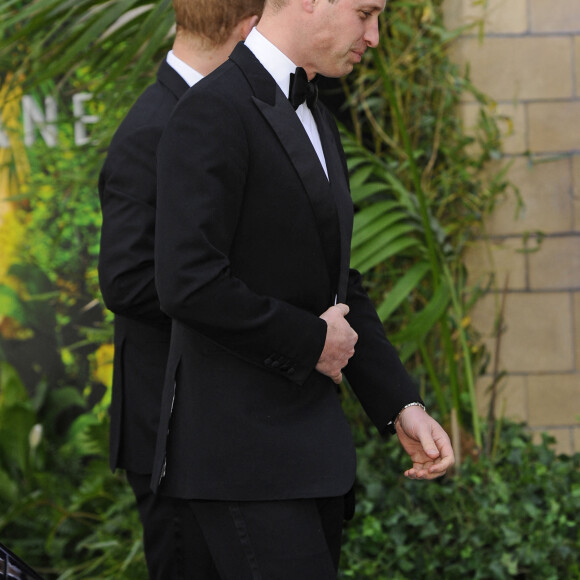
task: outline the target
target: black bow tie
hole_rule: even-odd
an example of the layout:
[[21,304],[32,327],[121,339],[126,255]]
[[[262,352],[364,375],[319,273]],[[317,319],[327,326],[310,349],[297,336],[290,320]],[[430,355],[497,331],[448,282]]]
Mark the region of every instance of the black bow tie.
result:
[[316,82],[316,77],[311,81],[309,82],[305,71],[302,67],[297,67],[296,72],[290,74],[289,100],[295,110],[304,102],[306,101],[307,106],[312,109],[316,103],[318,95],[318,88]]

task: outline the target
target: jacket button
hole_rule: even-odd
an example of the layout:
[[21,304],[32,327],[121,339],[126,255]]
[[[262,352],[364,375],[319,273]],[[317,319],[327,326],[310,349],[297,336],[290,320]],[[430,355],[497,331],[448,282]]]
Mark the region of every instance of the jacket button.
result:
[[280,362],[278,361],[274,361],[271,363],[271,367],[274,368],[278,368],[280,366]]
[[264,364],[267,366],[271,366],[272,364],[272,359],[270,358],[268,358],[264,360]]
[[287,374],[291,376],[291,375],[295,374],[295,370],[294,368],[290,368],[287,370]]

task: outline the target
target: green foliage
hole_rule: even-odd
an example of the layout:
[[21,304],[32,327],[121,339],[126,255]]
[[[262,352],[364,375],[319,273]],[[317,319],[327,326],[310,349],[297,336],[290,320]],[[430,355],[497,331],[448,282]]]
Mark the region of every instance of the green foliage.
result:
[[[380,46],[368,56],[360,70],[345,83],[351,109],[351,131],[344,131],[344,143],[350,171],[353,198],[357,206],[352,247],[352,264],[366,274],[372,295],[393,342],[400,347],[401,357],[414,370],[414,374],[434,391],[438,409],[445,418],[453,407],[461,421],[473,430],[477,444],[482,445],[473,381],[485,362],[477,335],[468,323],[469,311],[479,290],[466,288],[463,254],[468,245],[481,234],[485,217],[509,187],[503,172],[489,175],[487,163],[500,155],[499,131],[491,112],[492,103],[478,92],[450,59],[448,47],[456,35],[444,27],[441,2],[411,2],[394,0],[388,4],[387,17],[382,24]],[[467,92],[483,105],[478,129],[474,136],[467,136],[456,110]]]
[[[92,172],[87,172],[85,164],[96,154],[93,148],[82,151],[66,141],[57,148],[51,149],[40,143],[31,151],[31,175],[24,198],[29,206],[26,223],[27,234],[22,248],[24,257],[49,275],[54,284],[64,280],[68,283],[76,282],[78,293],[85,293],[87,301],[98,296],[98,281],[96,275],[96,265],[99,248],[99,232],[101,220],[98,196],[96,192],[96,175]],[[81,154],[85,163],[79,163]]]
[[85,408],[85,402],[75,389],[64,387],[50,390],[47,383],[43,382],[38,385],[34,397],[30,397],[26,388],[14,368],[5,362],[0,361],[0,483],[0,501],[13,501],[19,498],[22,494],[30,492],[35,470],[44,469],[50,459],[51,448],[49,443],[59,439],[59,417],[72,408]]
[[146,572],[140,536],[140,527],[132,493],[124,478],[110,473],[107,461],[108,421],[106,412],[98,407],[80,416],[64,434],[57,434],[53,428],[55,415],[79,404],[77,391],[71,389],[30,399],[24,386],[12,368],[4,362],[0,364],[0,534],[15,552],[21,556],[47,579],[118,578],[141,580],[146,576]]
[[[70,296],[75,291],[87,302],[100,297],[96,270],[99,247],[99,235],[101,216],[97,187],[99,172],[104,160],[104,151],[98,144],[108,138],[126,111],[122,101],[113,110],[107,110],[99,97],[104,93],[92,94],[102,82],[102,76],[93,74],[79,67],[62,83],[46,82],[35,88],[31,95],[40,105],[48,95],[56,100],[58,112],[58,138],[56,146],[50,147],[37,135],[33,146],[27,148],[30,174],[17,199],[24,215],[25,235],[22,250],[23,261],[33,264],[46,273],[53,283],[62,283],[75,286],[64,291]],[[72,96],[85,91],[94,97],[84,102],[85,114],[96,122],[87,125],[89,144],[75,145],[74,128],[75,119],[71,105]],[[104,87],[105,93],[112,93],[110,84]]]
[[0,363],[0,500],[9,501],[16,499],[18,495],[18,487],[17,482],[29,473],[31,456],[29,443],[28,439],[35,423],[36,415],[27,394],[26,390],[14,371],[5,363]]
[[447,580],[479,579],[486,580],[517,578],[521,580],[554,580],[580,578],[580,569],[577,556],[580,549],[580,534],[577,515],[580,509],[580,454],[570,457],[556,455],[550,447],[551,440],[545,435],[541,444],[533,445],[523,425],[507,424],[501,435],[501,443],[494,459],[482,456],[467,459],[460,473],[436,482],[419,482],[406,480],[400,475],[409,465],[397,442],[380,443],[372,439],[359,448],[358,493],[357,513],[346,529],[342,558],[343,578],[386,580],[415,580],[439,578]]
[[18,83],[24,83],[25,88],[37,86],[45,80],[52,81],[69,75],[71,70],[82,67],[95,71],[107,71],[106,80],[121,80],[130,86],[143,81],[143,77],[150,78],[152,64],[160,59],[170,43],[170,31],[174,21],[170,0],[162,0],[152,3],[145,0],[78,0],[66,2],[59,0],[4,0],[0,6],[0,36],[3,40],[0,50],[0,70],[12,72]]
[[[104,404],[98,403],[107,390],[96,374],[97,350],[111,339],[110,316],[105,314],[100,298],[96,271],[100,214],[96,184],[105,151],[98,146],[78,147],[73,143],[70,95],[81,90],[93,91],[104,77],[78,69],[57,84],[50,82],[34,85],[34,95],[40,103],[46,94],[59,98],[59,143],[52,149],[39,139],[28,151],[32,175],[14,199],[23,234],[17,257],[0,283],[0,362],[0,374],[0,538],[46,578],[110,578],[143,579],[146,575],[140,527],[132,493],[123,476],[111,474],[108,467],[108,420]],[[116,95],[116,106],[109,111],[96,99],[88,104],[101,119],[90,135],[97,142],[106,140],[126,110],[127,94],[120,95],[101,84],[111,97]],[[16,2],[11,2],[0,10],[16,8]],[[127,84],[127,93],[132,101],[131,86]],[[36,9],[48,3],[33,2]],[[0,29],[9,22],[1,18]]]
[[[0,334],[0,356],[15,366],[30,392],[34,390],[41,379],[47,381],[50,389],[67,385],[74,387],[94,402],[102,396],[103,388],[93,375],[94,367],[93,355],[104,341],[111,341],[112,329],[105,323],[110,319],[101,303],[98,286],[97,263],[101,217],[96,185],[104,151],[96,147],[81,147],[74,144],[73,123],[64,103],[59,103],[58,144],[50,148],[40,138],[27,150],[32,172],[18,195],[13,198],[22,233],[16,257],[18,262],[11,265],[5,278],[0,281],[0,307],[6,326]],[[61,96],[76,92],[81,87],[89,88],[97,82],[82,71],[76,71],[60,88]],[[107,132],[113,122],[117,122],[121,111],[116,111],[103,119],[95,133]],[[46,94],[57,95],[54,83],[44,83],[34,94],[40,102]],[[103,110],[95,103],[87,105],[91,114],[102,114]]]
[[[90,357],[104,339],[110,337],[111,331],[102,327],[102,311],[94,301],[91,308],[86,308],[94,299],[81,290],[82,281],[71,282],[58,277],[54,282],[31,260],[27,263],[13,264],[9,269],[7,282],[0,285],[0,301],[4,323],[4,331],[0,336],[0,360],[4,360],[16,367],[30,394],[35,394],[39,388],[48,391],[52,397],[65,388],[74,388],[81,403],[84,408],[86,401],[81,396],[93,397],[103,394],[103,387],[93,376],[94,364]],[[11,332],[5,331],[9,320]],[[46,247],[43,251],[51,251]]]

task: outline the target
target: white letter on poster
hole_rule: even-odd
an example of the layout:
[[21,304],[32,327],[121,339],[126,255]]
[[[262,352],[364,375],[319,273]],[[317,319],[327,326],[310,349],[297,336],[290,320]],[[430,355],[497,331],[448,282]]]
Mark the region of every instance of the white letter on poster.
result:
[[39,131],[45,142],[50,147],[56,147],[58,139],[58,129],[56,124],[57,118],[57,105],[56,100],[52,97],[46,97],[45,102],[46,116],[39,106],[30,95],[24,95],[22,100],[24,135],[24,141],[27,146],[33,145],[35,140],[35,126],[38,127]]
[[76,145],[84,145],[90,142],[90,139],[87,134],[86,127],[87,124],[96,124],[99,120],[99,116],[95,115],[85,115],[84,103],[92,98],[92,93],[80,93],[73,96],[73,114],[77,120],[74,126],[74,136]]

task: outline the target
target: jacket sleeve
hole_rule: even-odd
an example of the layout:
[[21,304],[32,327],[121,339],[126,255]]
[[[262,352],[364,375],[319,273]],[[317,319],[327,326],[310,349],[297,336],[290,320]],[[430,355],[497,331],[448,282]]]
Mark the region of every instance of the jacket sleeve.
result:
[[168,317],[161,312],[154,280],[154,246],[156,191],[157,187],[156,152],[161,133],[161,127],[145,124],[135,128],[125,128],[119,132],[113,142],[99,179],[99,191],[102,213],[101,243],[98,270],[101,290],[106,306],[116,314],[156,322],[169,322]]
[[344,370],[344,374],[367,414],[381,434],[387,431],[387,424],[394,419],[402,408],[410,402],[422,402],[418,390],[401,362],[396,350],[387,338],[382,324],[371,301],[363,287],[360,274],[354,270],[350,270],[347,302],[350,310],[347,320],[359,336],[355,349],[355,353]]
[[[346,302],[350,309],[347,320],[359,336],[355,349],[355,353],[344,370],[344,374],[368,416],[381,434],[386,434],[388,423],[393,420],[404,406],[411,402],[422,402],[418,390],[401,362],[397,352],[386,336],[383,325],[372,302],[363,287],[361,274],[352,268],[349,272]],[[346,179],[348,180],[348,172],[345,154],[341,146],[339,150]],[[337,143],[340,143],[340,136],[334,122],[330,122]]]
[[164,133],[159,148],[157,226],[155,245],[156,281],[162,309],[171,317],[216,342],[237,356],[251,363],[285,375],[295,383],[302,384],[313,370],[323,349],[326,333],[326,323],[317,316],[280,299],[258,294],[246,285],[234,272],[229,258],[243,201],[249,162],[249,151],[244,125],[238,113],[222,95],[203,91],[191,91],[180,101]]

